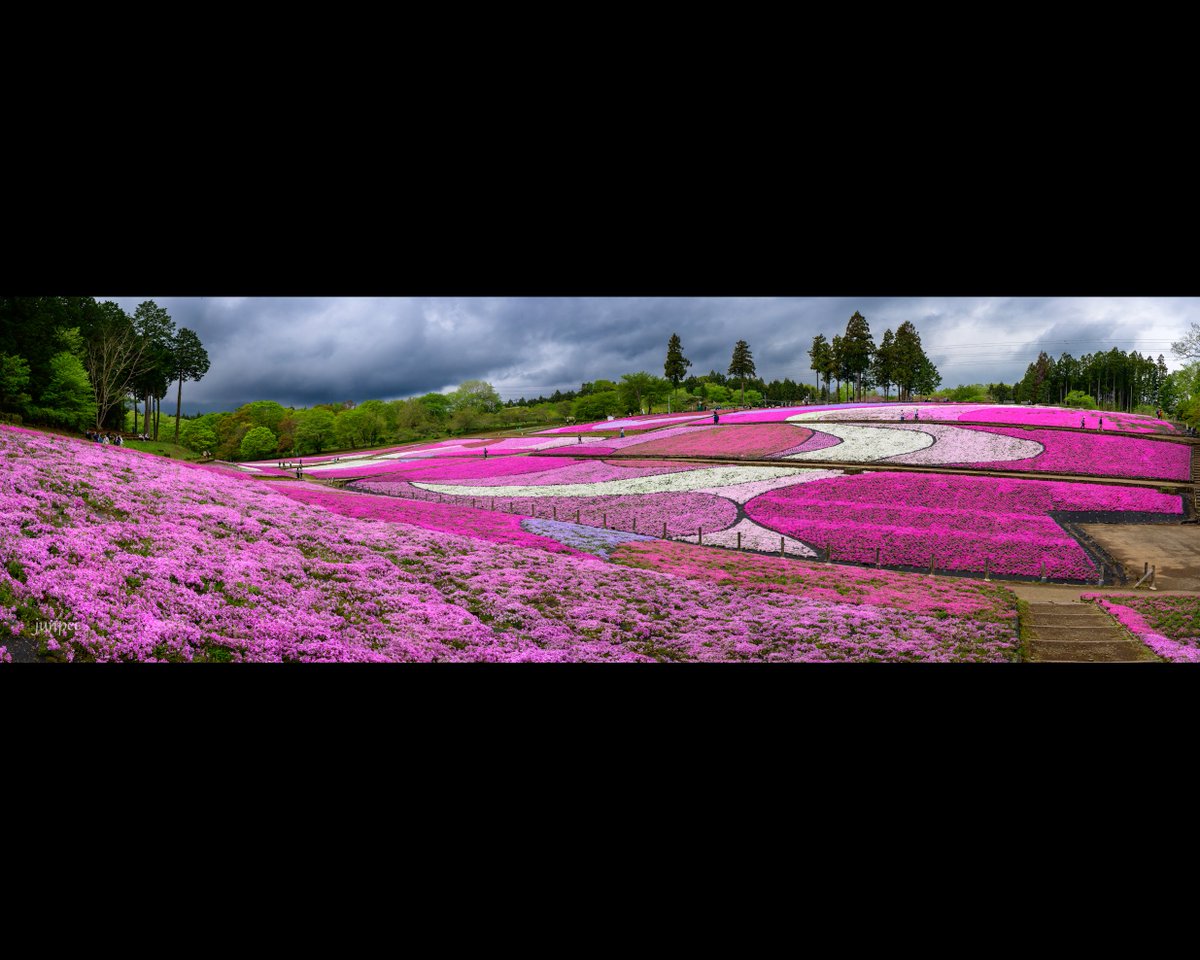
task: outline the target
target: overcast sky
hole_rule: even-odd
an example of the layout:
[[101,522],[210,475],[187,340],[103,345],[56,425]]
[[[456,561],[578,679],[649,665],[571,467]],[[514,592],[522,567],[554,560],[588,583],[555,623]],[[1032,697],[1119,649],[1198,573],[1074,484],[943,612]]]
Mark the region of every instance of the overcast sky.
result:
[[209,353],[212,369],[202,381],[184,385],[184,411],[189,413],[229,410],[254,399],[271,399],[295,407],[340,400],[391,399],[450,390],[467,378],[491,381],[505,400],[551,394],[556,389],[577,389],[581,382],[643,370],[662,376],[668,338],[677,331],[695,373],[727,369],[735,341],[748,340],[760,377],[815,382],[807,352],[816,333],[840,334],[856,308],[866,316],[875,340],[910,319],[947,385],[1018,380],[1041,348],[1056,357],[1065,350],[1076,356],[1112,347],[1165,357],[1171,370],[1179,367],[1168,349],[1197,317],[1200,298],[1129,298],[178,298],[149,296],[114,298],[130,315],[142,300],[152,299],[167,309],[177,326],[195,329]]

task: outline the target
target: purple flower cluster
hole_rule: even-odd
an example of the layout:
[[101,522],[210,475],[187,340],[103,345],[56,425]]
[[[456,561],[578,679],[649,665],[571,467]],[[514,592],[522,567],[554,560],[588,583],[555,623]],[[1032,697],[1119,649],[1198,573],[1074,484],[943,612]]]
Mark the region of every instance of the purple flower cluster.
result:
[[555,540],[575,550],[608,559],[613,549],[621,544],[638,541],[651,541],[655,538],[627,532],[541,518],[529,518],[521,521],[521,528],[531,533]]

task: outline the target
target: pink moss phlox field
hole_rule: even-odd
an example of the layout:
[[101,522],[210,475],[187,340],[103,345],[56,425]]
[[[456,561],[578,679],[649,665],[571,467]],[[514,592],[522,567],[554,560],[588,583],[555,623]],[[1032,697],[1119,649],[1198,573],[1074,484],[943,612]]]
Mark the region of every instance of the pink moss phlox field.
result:
[[[622,544],[614,549],[611,557],[619,563],[734,590],[743,595],[758,595],[768,602],[787,596],[805,601],[794,622],[796,631],[807,637],[812,649],[791,659],[810,661],[862,660],[997,661],[1015,660],[1017,646],[1015,596],[1003,586],[921,577],[878,570],[856,574],[843,567],[831,568],[797,561],[661,541]],[[907,617],[910,629],[899,625]]]
[[1021,424],[1078,428],[1082,417],[1085,423],[1084,429],[1099,430],[1099,420],[1103,417],[1105,430],[1116,430],[1126,432],[1176,433],[1174,426],[1168,422],[1148,416],[1104,411],[1084,411],[1067,408],[1058,408],[989,406],[964,410],[957,418],[962,422],[1016,423]]
[[369,478],[384,477],[397,480],[405,478],[446,480],[453,479],[480,479],[517,475],[560,468],[565,464],[562,459],[537,456],[506,457],[496,459],[477,457],[445,457],[407,461],[381,461],[343,470],[324,471],[311,475],[322,479]]
[[656,456],[664,455],[731,458],[740,459],[761,459],[775,455],[804,443],[813,432],[803,427],[780,423],[776,424],[755,424],[743,426],[719,426],[706,429],[692,428],[688,431],[681,431],[668,438],[649,436],[636,449],[637,455]]
[[553,539],[528,533],[521,526],[522,517],[458,503],[447,504],[434,501],[401,500],[391,497],[375,496],[347,491],[333,491],[311,486],[285,486],[272,489],[290,498],[322,508],[347,517],[408,524],[428,530],[445,531],[495,543],[503,543],[564,553],[576,552]]
[[1200,636],[1196,636],[1196,625],[1200,618],[1200,598],[1193,596],[1184,597],[1111,594],[1083,594],[1080,599],[1094,602],[1117,620],[1160,657],[1173,662],[1200,662]]
[[[0,612],[8,636],[26,636],[30,622],[45,618],[78,625],[66,633],[43,640],[46,654],[68,660],[330,660],[555,661],[942,659],[993,660],[1012,658],[1013,631],[984,612],[968,618],[935,610],[929,617],[854,602],[853,595],[822,601],[764,581],[752,596],[728,585],[606,563],[599,559],[419,528],[408,523],[359,519],[332,512],[360,495],[323,491],[326,509],[280,494],[281,485],[132,455],[129,451],[0,429]],[[474,523],[490,522],[473,511],[460,511]],[[922,598],[929,592],[923,581],[913,589]]]
[[821,548],[831,544],[837,557],[857,562],[872,562],[878,547],[883,565],[926,567],[934,557],[938,568],[982,573],[987,559],[993,572],[1021,576],[1041,576],[1043,561],[1047,577],[1087,581],[1098,569],[1084,549],[1052,519],[1050,511],[1145,511],[1177,516],[1182,510],[1180,497],[1142,488],[1105,486],[1065,482],[883,472],[834,478],[790,486],[766,493],[746,503],[746,514],[760,524]]
[[843,443],[842,439],[814,428],[809,438],[802,443],[794,447],[781,451],[777,456],[781,458],[797,453],[827,449]]
[[1034,441],[1044,446],[1044,452],[1033,458],[1001,463],[968,463],[960,465],[1008,470],[1031,470],[1054,473],[1188,481],[1190,477],[1191,448],[1184,444],[1131,437],[1048,430],[1031,430],[968,426],[963,429],[990,433]]
[[[422,482],[456,484],[475,487],[506,486],[512,483],[511,476],[520,475],[520,485],[551,485],[604,482],[685,472],[697,469],[692,464],[647,460],[632,460],[612,463],[601,460],[575,460],[567,462],[550,458],[521,458],[517,463],[537,463],[540,469],[528,471],[487,470],[485,465],[471,465],[460,470],[447,467],[413,478]],[[376,485],[374,480],[362,482],[361,486]]]
[[627,429],[646,430],[662,425],[673,425],[702,420],[706,417],[710,418],[711,414],[693,412],[689,413],[640,415],[632,417],[620,417],[611,421],[605,420],[538,431],[538,435],[577,434],[598,431],[616,431],[623,428]]
[[[468,505],[476,501],[484,513],[490,513],[494,502],[495,512],[508,511],[519,520],[522,516],[573,521],[578,516],[581,524],[600,527],[606,523],[610,528],[646,534],[661,535],[665,521],[668,537],[695,535],[698,528],[714,532],[732,525],[737,519],[737,507],[727,499],[708,493],[691,492],[584,496],[502,496],[492,497],[464,495],[456,499]],[[435,503],[446,496],[404,486],[381,483],[355,484],[363,490],[402,498],[415,496]]]

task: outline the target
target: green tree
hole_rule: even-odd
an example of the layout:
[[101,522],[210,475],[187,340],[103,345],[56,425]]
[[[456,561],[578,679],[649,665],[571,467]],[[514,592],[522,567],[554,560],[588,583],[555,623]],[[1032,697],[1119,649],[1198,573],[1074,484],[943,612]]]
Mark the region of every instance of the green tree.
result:
[[897,330],[895,335],[893,377],[900,390],[900,401],[910,401],[914,393],[919,394],[933,392],[941,381],[940,374],[924,352],[919,333],[911,321],[905,321]]
[[175,439],[176,444],[179,438],[179,420],[181,408],[182,387],[184,380],[199,381],[208,372],[210,365],[209,357],[198,336],[193,330],[185,327],[180,329],[171,342],[170,355],[173,376],[178,381]]
[[212,450],[218,446],[218,438],[213,429],[206,423],[198,421],[191,421],[186,424],[181,436],[182,445],[198,453],[207,450]]
[[872,377],[876,384],[884,388],[884,397],[885,401],[889,399],[889,389],[891,384],[895,382],[894,376],[895,354],[895,336],[889,327],[884,333],[880,343],[875,352],[872,363]]
[[862,400],[865,373],[869,372],[875,347],[868,322],[859,311],[855,311],[848,321],[843,339],[843,359],[846,371],[854,379],[856,400]]
[[812,346],[808,352],[811,362],[810,369],[814,370],[818,377],[818,386],[822,379],[824,380],[826,397],[829,392],[829,381],[833,367],[832,360],[832,348],[824,334],[817,334],[813,339]]
[[681,341],[677,333],[673,333],[669,340],[666,360],[664,366],[665,377],[670,381],[672,388],[672,394],[678,390],[679,384],[686,375],[687,368],[692,367],[692,362],[683,355]]
[[1096,409],[1095,399],[1082,391],[1074,390],[1067,394],[1064,400],[1064,405],[1075,408],[1082,409]]
[[247,460],[254,460],[266,457],[276,451],[277,437],[269,428],[262,426],[257,426],[248,431],[242,439],[239,448],[241,458]]
[[642,371],[636,373],[624,374],[617,390],[621,402],[625,409],[646,412],[645,405],[664,394],[667,388],[666,381],[647,372]]
[[134,313],[133,322],[136,333],[143,341],[137,373],[133,378],[132,385],[135,395],[145,400],[145,431],[153,433],[153,439],[158,440],[158,419],[156,414],[152,427],[150,417],[150,404],[152,397],[157,402],[165,395],[170,381],[173,364],[172,349],[175,333],[175,326],[167,311],[151,300],[140,303]]
[[615,389],[590,393],[577,397],[572,406],[572,415],[579,423],[601,420],[610,415],[615,415],[623,411],[620,397]]
[[31,395],[26,392],[30,379],[30,369],[28,363],[23,357],[0,353],[0,410],[25,414],[31,403]]
[[50,379],[41,397],[41,405],[51,422],[82,429],[95,420],[96,408],[91,384],[83,364],[73,352],[63,351],[50,358]]
[[278,434],[287,415],[287,410],[280,404],[274,401],[253,401],[240,407],[238,413],[244,413],[255,426],[263,426]]
[[994,383],[988,385],[988,393],[993,401],[1002,403],[1011,400],[1013,396],[1013,392],[1012,387],[1003,383]]
[[462,383],[457,390],[451,393],[449,397],[451,411],[455,412],[465,407],[469,407],[481,412],[494,412],[500,408],[501,402],[499,395],[490,383],[480,380],[467,380]]
[[301,412],[297,417],[297,425],[294,437],[296,450],[299,455],[318,453],[332,445],[335,438],[336,422],[334,414],[327,410],[317,408]]
[[443,422],[448,419],[452,410],[452,402],[450,396],[443,394],[431,392],[417,398],[427,412],[430,419],[436,422]]
[[753,377],[756,373],[755,365],[749,345],[745,340],[739,340],[735,345],[728,370],[728,374],[739,379],[741,383],[742,399],[742,406],[745,401],[745,381],[747,377]]

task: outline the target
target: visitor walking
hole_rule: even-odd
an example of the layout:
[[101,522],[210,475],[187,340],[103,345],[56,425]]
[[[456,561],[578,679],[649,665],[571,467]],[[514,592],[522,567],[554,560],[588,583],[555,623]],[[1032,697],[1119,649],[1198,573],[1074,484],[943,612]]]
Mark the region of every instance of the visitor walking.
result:
[[619,433],[619,437],[622,439],[626,438],[625,437],[625,431],[623,427],[621,427]]
[[486,447],[483,450],[483,455],[484,459],[488,459],[488,451]]
[[719,416],[718,412],[714,410],[713,415],[713,421],[714,425],[719,424]]
[[1104,420],[1102,416],[1099,419],[1099,430],[1102,431],[1103,429]]

